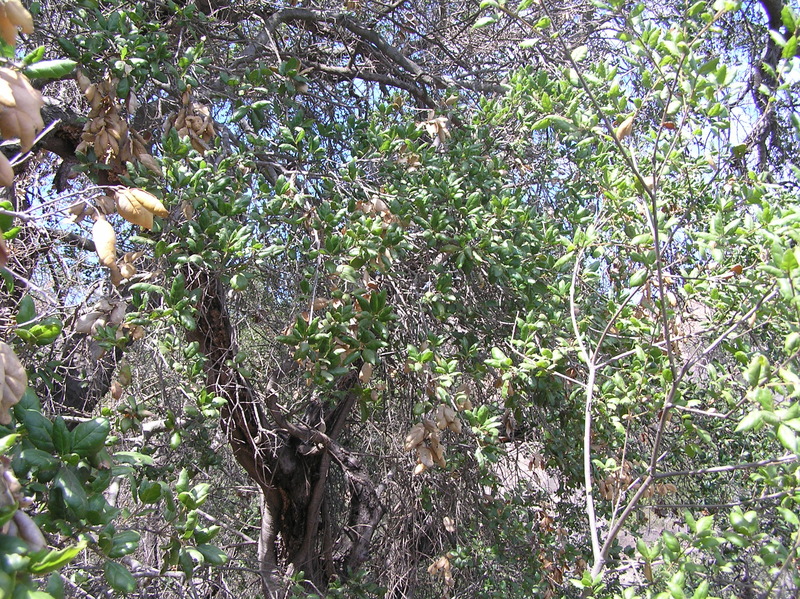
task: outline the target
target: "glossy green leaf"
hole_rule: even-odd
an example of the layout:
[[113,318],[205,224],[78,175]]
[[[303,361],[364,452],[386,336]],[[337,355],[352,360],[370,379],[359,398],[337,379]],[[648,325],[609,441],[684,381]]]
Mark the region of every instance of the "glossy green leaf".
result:
[[85,549],[87,543],[83,542],[76,545],[67,547],[59,550],[51,550],[42,557],[31,564],[30,569],[32,573],[41,575],[62,568],[73,560],[79,553]]
[[110,424],[107,418],[95,418],[95,419],[79,423],[72,432],[72,450],[83,457],[87,457],[95,453],[104,447],[108,435],[110,431]]
[[69,59],[60,59],[58,60],[47,60],[31,64],[24,69],[24,74],[30,79],[60,79],[72,73],[77,65],[76,61]]

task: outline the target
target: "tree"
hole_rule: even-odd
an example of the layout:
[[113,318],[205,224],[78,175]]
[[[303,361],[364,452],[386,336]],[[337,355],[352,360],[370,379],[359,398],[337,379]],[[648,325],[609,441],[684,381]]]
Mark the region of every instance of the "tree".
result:
[[[618,2],[561,8],[524,2],[520,6],[410,3],[263,7],[262,3],[84,2],[67,7],[45,1],[30,7],[38,26],[8,73],[24,72],[50,98],[30,126],[40,136],[1,131],[40,153],[17,157],[16,190],[1,213],[8,249],[5,328],[28,372],[29,391],[19,394],[2,437],[9,483],[3,521],[26,522],[26,502],[45,540],[4,529],[3,589],[23,596],[48,572],[47,592],[192,593],[241,595],[257,578],[264,595],[422,596],[587,595],[788,593],[797,588],[795,498],[798,322],[794,304],[796,199],[790,126],[797,17],[791,8],[764,2],[768,30],[762,59],[749,41],[724,54],[717,50],[734,27],[760,28],[758,8],[726,4],[658,7]],[[665,518],[659,538],[621,542],[654,512]]]

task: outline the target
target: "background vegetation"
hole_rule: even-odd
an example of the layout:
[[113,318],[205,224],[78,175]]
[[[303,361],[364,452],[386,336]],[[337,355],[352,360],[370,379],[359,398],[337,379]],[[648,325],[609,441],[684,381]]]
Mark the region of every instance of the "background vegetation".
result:
[[754,2],[500,1],[349,0],[337,2],[0,0],[0,147],[2,291],[0,297],[0,597],[137,597],[791,597],[799,587],[800,277],[798,170],[798,8],[780,0]]

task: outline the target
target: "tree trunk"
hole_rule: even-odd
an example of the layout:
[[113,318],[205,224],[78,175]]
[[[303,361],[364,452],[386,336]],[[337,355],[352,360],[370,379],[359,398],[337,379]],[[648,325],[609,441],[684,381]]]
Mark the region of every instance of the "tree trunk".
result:
[[[328,415],[318,406],[316,423],[320,423],[319,429],[308,423],[289,421],[278,405],[275,380],[269,381],[264,392],[260,393],[229,364],[237,352],[231,322],[225,306],[223,288],[218,278],[205,271],[195,271],[187,275],[187,288],[201,289],[196,330],[187,332],[188,341],[198,341],[207,360],[205,364],[208,388],[228,401],[222,412],[221,421],[237,460],[262,491],[262,521],[259,548],[259,566],[265,594],[272,595],[282,586],[278,575],[300,573],[318,589],[325,589],[333,573],[344,580],[367,559],[370,540],[383,511],[376,489],[360,461],[337,443],[356,396],[349,392]],[[336,497],[336,502],[349,503],[347,522],[333,533],[333,542],[324,542],[326,530],[334,524],[321,517],[328,479],[329,467],[332,462],[340,467],[348,484],[347,497]],[[347,386],[355,383],[355,376],[344,381]]]

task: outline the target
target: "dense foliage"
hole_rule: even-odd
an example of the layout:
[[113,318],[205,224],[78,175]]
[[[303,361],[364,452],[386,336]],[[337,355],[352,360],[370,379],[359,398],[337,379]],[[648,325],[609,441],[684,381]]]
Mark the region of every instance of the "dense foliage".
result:
[[800,206],[798,202],[797,9],[778,0],[650,3],[464,2],[328,3],[52,1],[0,0],[0,112],[2,200],[0,394],[0,597],[198,596],[461,597],[794,597],[800,584],[800,485],[797,472],[800,428]]

